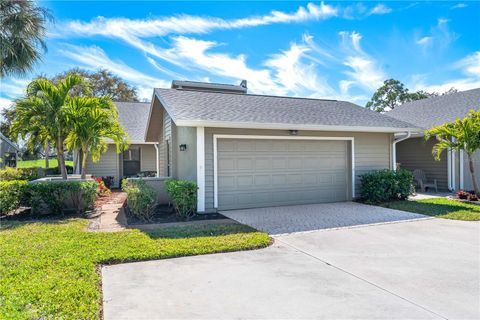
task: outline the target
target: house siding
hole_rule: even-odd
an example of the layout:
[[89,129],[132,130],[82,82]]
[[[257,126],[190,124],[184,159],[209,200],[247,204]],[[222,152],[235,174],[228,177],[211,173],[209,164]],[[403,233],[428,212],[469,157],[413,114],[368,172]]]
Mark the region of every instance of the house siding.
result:
[[[178,179],[195,181],[196,183],[197,178],[196,173],[197,169],[196,162],[196,152],[197,148],[196,137],[196,127],[180,127],[174,126],[174,137],[175,135],[174,144],[174,153],[175,164],[174,177]],[[184,151],[180,151],[179,145],[185,144],[188,148]]]
[[[87,160],[87,174],[101,177],[104,176],[114,176],[114,186],[119,187],[123,176],[122,167],[122,155],[117,153],[115,145],[109,145],[107,151],[101,154],[100,160],[94,164],[90,155]],[[131,148],[141,148],[140,165],[141,171],[156,171],[156,157],[155,146],[148,144],[131,144]]]
[[142,145],[136,145],[134,146],[139,146],[141,150],[141,159],[140,157],[141,163],[141,171],[156,171],[156,150],[154,146],[154,145],[149,144],[146,144]]
[[448,168],[447,153],[443,151],[440,162],[435,160],[432,154],[432,149],[435,143],[435,139],[430,139],[426,141],[422,138],[410,138],[397,144],[396,152],[397,154],[397,162],[400,163],[400,168],[402,168],[413,172],[416,168],[424,171],[428,179],[431,180],[436,179],[438,184],[438,188],[442,190],[448,190]]
[[87,173],[92,175],[101,177],[104,176],[114,176],[114,186],[117,187],[119,186],[120,176],[120,156],[121,155],[117,154],[115,145],[109,145],[107,151],[101,154],[101,156],[98,162],[94,163],[90,155],[87,160]]
[[[337,137],[353,137],[355,152],[356,195],[358,198],[358,193],[360,182],[359,176],[369,171],[373,170],[390,168],[391,158],[391,152],[392,134],[384,133],[369,133],[347,132],[330,132],[300,131],[297,136],[314,136]],[[265,130],[243,129],[213,128],[205,128],[205,211],[214,211],[214,178],[213,165],[214,161],[213,140],[213,134],[219,134],[252,135],[290,136],[288,130]],[[196,161],[192,158],[192,162]]]
[[[15,153],[18,151],[8,143],[2,139],[0,139],[0,159],[4,160],[3,159],[5,153]],[[3,168],[5,165],[4,161],[1,161],[0,162],[0,168]]]

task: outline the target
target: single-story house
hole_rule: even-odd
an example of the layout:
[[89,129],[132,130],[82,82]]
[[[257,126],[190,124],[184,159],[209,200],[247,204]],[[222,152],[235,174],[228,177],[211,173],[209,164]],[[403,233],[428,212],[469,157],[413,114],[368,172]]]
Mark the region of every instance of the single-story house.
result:
[[[158,144],[154,142],[145,142],[145,133],[150,111],[150,103],[134,102],[115,102],[119,115],[119,120],[128,134],[130,144],[128,150],[118,154],[114,144],[110,142],[106,152],[102,154],[100,160],[94,164],[91,158],[87,159],[87,173],[99,177],[113,177],[113,186],[118,188],[123,177],[135,177],[141,175],[156,175],[157,171]],[[76,173],[80,173],[79,161],[76,160],[78,154],[74,153],[74,161],[77,165],[75,169]]]
[[[245,80],[239,85],[210,84],[187,81],[173,81],[170,89],[155,89],[146,122],[145,143],[158,145],[157,175],[195,181],[198,185],[198,199],[197,208],[199,212],[213,212],[217,210],[341,201],[350,200],[358,196],[359,176],[369,170],[395,168],[395,135],[422,131],[410,123],[392,118],[345,101],[248,94]],[[157,182],[162,183],[161,178],[151,178]]]
[[[440,161],[436,161],[432,154],[432,148],[435,143],[435,137],[425,141],[422,133],[413,133],[407,134],[396,134],[397,139],[405,139],[396,143],[396,155],[399,166],[412,171],[416,169],[423,170],[429,180],[437,179],[439,189],[446,190],[473,189],[471,177],[468,167],[468,159],[464,152],[447,151],[442,154]],[[471,109],[480,110],[480,88],[471,90],[444,95],[406,103],[385,114],[398,120],[408,122],[425,130],[442,124],[466,117]],[[475,154],[475,164],[477,172],[480,172],[480,151]]]
[[0,134],[0,168],[7,166],[15,167],[16,165],[17,158],[17,154],[20,150],[18,146],[1,133]]

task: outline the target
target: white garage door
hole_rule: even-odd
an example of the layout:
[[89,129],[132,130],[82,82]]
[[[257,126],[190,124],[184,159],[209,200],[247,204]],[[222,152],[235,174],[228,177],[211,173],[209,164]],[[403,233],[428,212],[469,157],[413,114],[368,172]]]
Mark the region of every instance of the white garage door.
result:
[[234,209],[258,207],[314,203],[345,201],[349,196],[349,180],[348,141],[304,140],[228,139],[222,138],[217,141],[218,209]]

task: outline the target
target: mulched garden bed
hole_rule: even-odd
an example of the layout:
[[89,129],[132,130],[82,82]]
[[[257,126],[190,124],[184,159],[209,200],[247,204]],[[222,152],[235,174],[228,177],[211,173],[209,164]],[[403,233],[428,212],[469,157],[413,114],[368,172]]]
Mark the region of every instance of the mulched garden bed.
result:
[[[158,205],[155,209],[155,211],[150,221],[145,221],[137,218],[132,215],[129,210],[125,210],[128,224],[131,225],[149,224],[150,223],[155,224],[162,223],[185,222],[186,220],[176,215],[175,211],[173,206],[165,205]],[[198,221],[211,220],[228,219],[228,218],[218,213],[213,213],[209,214],[198,214],[191,218],[187,221]]]

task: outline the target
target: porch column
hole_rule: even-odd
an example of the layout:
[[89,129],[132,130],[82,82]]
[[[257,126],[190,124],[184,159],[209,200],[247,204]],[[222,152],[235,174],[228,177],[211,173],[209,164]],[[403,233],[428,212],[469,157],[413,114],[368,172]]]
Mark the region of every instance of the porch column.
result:
[[197,143],[197,186],[198,186],[197,193],[197,212],[205,212],[205,136],[204,127],[197,127],[196,135]]
[[159,152],[160,152],[159,143],[155,143],[154,145],[156,153],[156,177],[160,177],[160,165],[159,161],[160,157]]
[[459,159],[459,176],[460,174],[459,181],[459,188],[463,190],[464,188],[464,150],[462,149],[460,150]]

